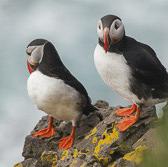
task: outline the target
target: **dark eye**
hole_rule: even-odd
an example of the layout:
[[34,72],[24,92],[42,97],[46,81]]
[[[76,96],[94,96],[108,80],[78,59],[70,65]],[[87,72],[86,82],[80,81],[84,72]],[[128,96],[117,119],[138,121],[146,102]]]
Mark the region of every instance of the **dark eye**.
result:
[[98,24],[98,29],[101,30],[102,28],[101,23]]
[[119,26],[116,22],[115,24],[115,28],[116,30],[120,27]]
[[30,57],[31,53],[26,50],[27,55],[29,55]]

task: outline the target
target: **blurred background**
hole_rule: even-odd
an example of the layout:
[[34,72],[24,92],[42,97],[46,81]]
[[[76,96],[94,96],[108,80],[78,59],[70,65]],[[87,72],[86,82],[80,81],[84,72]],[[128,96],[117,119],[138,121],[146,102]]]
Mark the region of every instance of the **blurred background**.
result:
[[96,25],[99,18],[107,14],[114,14],[119,16],[124,22],[127,35],[135,38],[140,41],[151,45],[155,50],[158,56],[164,65],[168,67],[167,47],[168,43],[168,0],[129,0],[125,1],[121,0],[108,0],[104,1],[100,0],[40,0],[0,0],[0,68],[1,75],[0,84],[0,152],[0,166],[6,167],[10,167],[17,162],[22,160],[21,155],[25,136],[29,134],[41,116],[45,114],[37,110],[27,95],[26,83],[29,75],[26,68],[26,56],[25,49],[29,42],[36,38],[45,38],[53,42],[61,57],[64,63],[68,68],[83,84],[86,88],[90,96],[94,102],[99,99],[107,100],[112,105],[126,105],[128,103],[104,84],[100,78],[94,66],[93,55],[94,50],[97,43]]

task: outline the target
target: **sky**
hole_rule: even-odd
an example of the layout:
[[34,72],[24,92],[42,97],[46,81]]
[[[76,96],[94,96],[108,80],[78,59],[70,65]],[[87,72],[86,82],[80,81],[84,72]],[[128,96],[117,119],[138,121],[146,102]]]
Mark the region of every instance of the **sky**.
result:
[[134,38],[151,46],[156,52],[163,65],[167,68],[168,64],[167,48],[168,42],[168,1],[164,0],[113,0],[56,0],[28,0],[0,0],[0,70],[1,74],[0,83],[0,132],[0,148],[1,152],[0,159],[0,166],[9,167],[23,159],[21,155],[25,136],[28,135],[38,121],[45,113],[40,112],[32,103],[28,96],[26,86],[29,75],[26,68],[26,57],[25,48],[31,41],[37,38],[44,38],[52,42],[55,46],[62,60],[69,70],[83,83],[92,99],[93,103],[100,99],[106,100],[112,105],[126,105],[129,103],[105,85],[98,74],[94,65],[93,56],[94,50],[97,43],[96,25],[98,20],[103,16],[107,14],[115,14],[121,18],[125,26],[126,34]]

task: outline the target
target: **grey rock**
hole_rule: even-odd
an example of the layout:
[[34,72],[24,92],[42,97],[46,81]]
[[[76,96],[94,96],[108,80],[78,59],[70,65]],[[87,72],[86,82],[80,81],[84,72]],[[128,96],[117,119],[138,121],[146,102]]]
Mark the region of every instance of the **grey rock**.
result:
[[[30,134],[25,138],[25,142],[22,155],[26,159],[20,163],[24,167],[76,167],[80,166],[85,167],[100,167],[107,166],[111,164],[115,165],[117,167],[129,167],[136,166],[135,162],[123,159],[124,155],[130,152],[135,150],[138,146],[142,145],[142,142],[137,143],[142,137],[143,139],[145,135],[150,129],[150,125],[157,119],[154,108],[146,112],[142,112],[140,120],[134,125],[125,132],[123,133],[118,132],[115,126],[116,122],[120,121],[122,118],[116,116],[114,111],[115,109],[114,107],[110,107],[108,103],[103,101],[98,101],[95,105],[98,109],[98,113],[92,113],[88,116],[83,116],[77,128],[75,142],[72,148],[66,151],[58,149],[58,142],[60,138],[69,134],[71,130],[71,122],[64,123],[61,121],[54,120],[54,125],[57,130],[56,135],[51,138],[47,139],[37,138],[33,138]],[[47,116],[44,116],[39,122],[31,133],[35,131],[43,128],[47,126]],[[103,115],[102,116],[102,120],[100,119],[99,114]],[[143,146],[145,143],[143,141]]]

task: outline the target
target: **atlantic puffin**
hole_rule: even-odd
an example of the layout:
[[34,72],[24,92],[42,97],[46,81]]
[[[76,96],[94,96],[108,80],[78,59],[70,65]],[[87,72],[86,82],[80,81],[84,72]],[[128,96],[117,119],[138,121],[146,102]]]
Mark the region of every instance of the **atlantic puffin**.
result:
[[112,15],[106,15],[99,20],[97,25],[98,43],[95,49],[94,54],[94,62],[97,70],[104,82],[115,91],[119,93],[123,97],[133,104],[130,108],[125,108],[119,109],[115,112],[117,116],[123,117],[123,119],[116,125],[120,132],[124,132],[138,120],[141,112],[142,106],[152,106],[158,103],[166,101],[168,97],[168,74],[165,68],[161,63],[157,57],[156,53],[151,47],[146,44],[139,42],[133,38],[126,35],[124,25],[122,21],[118,16]]
[[40,137],[49,138],[55,134],[55,130],[52,125],[53,121],[53,118],[60,120],[68,121],[72,121],[72,130],[70,136],[62,138],[59,142],[59,149],[68,149],[73,146],[75,136],[75,132],[77,121],[81,119],[82,114],[88,115],[91,112],[95,111],[96,109],[91,103],[90,97],[89,97],[87,92],[83,85],[75,78],[65,66],[61,60],[59,56],[57,51],[52,43],[47,40],[43,39],[35,39],[27,46],[26,51],[28,56],[27,61],[27,65],[30,75],[27,81],[27,86],[28,94],[37,107],[49,115],[48,120],[48,127],[44,129],[38,131],[33,134],[33,137],[42,136]]

